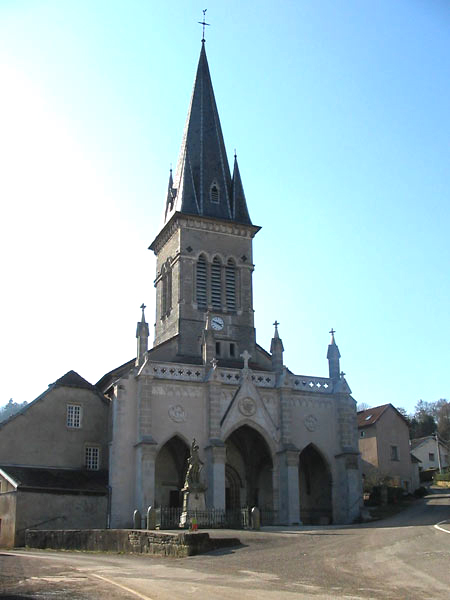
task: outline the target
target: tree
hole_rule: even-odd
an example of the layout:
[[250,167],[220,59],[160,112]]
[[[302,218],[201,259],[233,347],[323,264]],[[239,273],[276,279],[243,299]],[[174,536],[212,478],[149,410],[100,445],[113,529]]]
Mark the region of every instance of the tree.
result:
[[27,402],[19,403],[13,402],[13,399],[11,398],[8,403],[4,406],[0,408],[0,422],[7,419],[19,411],[27,405]]
[[360,402],[362,403],[357,404],[357,410],[358,412],[366,410],[372,407],[368,404],[364,402]]
[[440,437],[446,441],[450,441],[450,403],[445,399],[441,399],[434,403],[434,416],[437,422],[437,431]]

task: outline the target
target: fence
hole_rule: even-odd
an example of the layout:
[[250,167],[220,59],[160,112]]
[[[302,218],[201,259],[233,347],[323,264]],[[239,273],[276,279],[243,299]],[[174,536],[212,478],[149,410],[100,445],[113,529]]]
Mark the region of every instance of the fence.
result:
[[[240,529],[247,529],[251,527],[250,508],[244,506],[244,508],[232,510],[208,509],[201,511],[189,511],[187,515],[186,526],[188,528],[192,518],[196,519],[199,527],[211,529],[221,528]],[[182,508],[163,507],[155,508],[156,518],[156,527],[160,529],[178,529],[182,513]],[[261,510],[261,525],[272,525],[277,523],[277,511],[271,510]]]

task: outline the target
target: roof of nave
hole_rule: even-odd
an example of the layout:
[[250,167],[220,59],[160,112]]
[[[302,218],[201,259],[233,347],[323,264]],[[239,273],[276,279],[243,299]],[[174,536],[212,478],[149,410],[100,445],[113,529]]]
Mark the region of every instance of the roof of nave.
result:
[[97,388],[73,370],[71,370],[57,380],[52,384],[55,387],[59,386],[72,387],[76,387],[85,389],[96,390]]

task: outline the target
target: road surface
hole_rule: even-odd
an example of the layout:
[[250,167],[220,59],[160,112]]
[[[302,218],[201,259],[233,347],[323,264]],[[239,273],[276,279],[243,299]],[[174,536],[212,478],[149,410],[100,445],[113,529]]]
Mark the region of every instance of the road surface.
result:
[[450,490],[444,490],[418,501],[403,512],[389,519],[358,526],[267,528],[260,532],[212,531],[212,535],[240,537],[243,546],[194,557],[174,559],[135,555],[31,551],[0,551],[0,599],[8,599],[134,600],[138,597],[142,600],[218,600],[288,600],[345,598],[350,599],[443,600],[450,599]]

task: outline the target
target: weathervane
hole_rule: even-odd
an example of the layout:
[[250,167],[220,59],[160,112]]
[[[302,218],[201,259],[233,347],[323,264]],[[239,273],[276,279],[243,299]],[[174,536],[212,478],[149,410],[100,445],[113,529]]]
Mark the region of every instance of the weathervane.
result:
[[197,22],[203,26],[203,31],[202,42],[205,42],[205,26],[209,26],[211,25],[205,22],[205,15],[207,11],[207,9],[205,9],[201,12],[203,12],[203,21],[201,22]]

